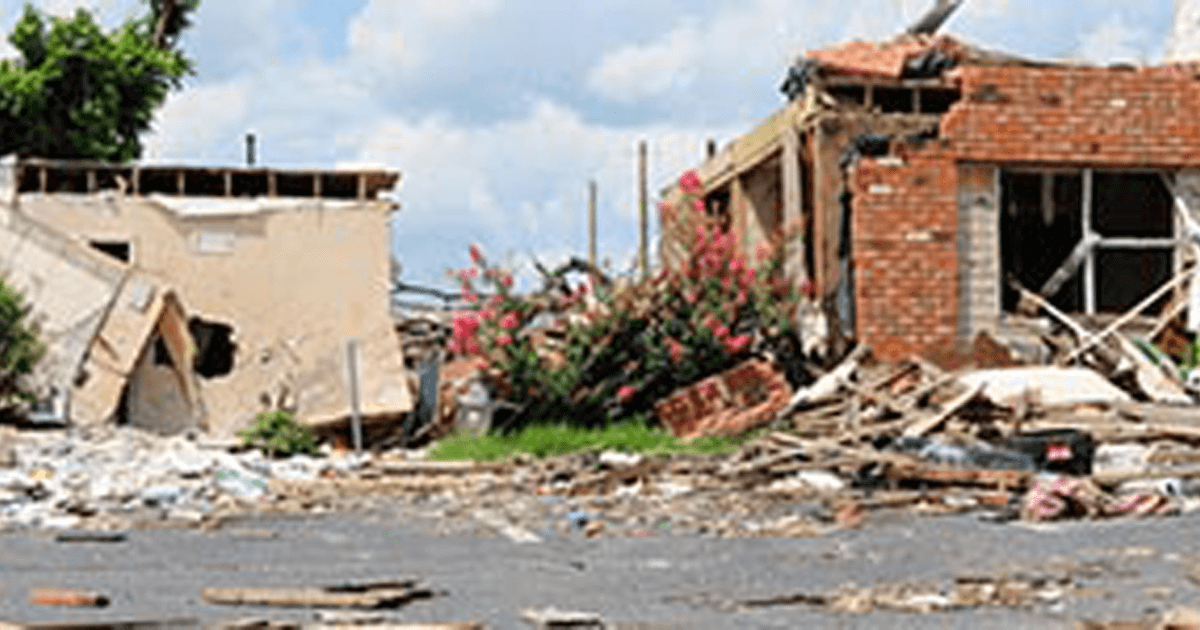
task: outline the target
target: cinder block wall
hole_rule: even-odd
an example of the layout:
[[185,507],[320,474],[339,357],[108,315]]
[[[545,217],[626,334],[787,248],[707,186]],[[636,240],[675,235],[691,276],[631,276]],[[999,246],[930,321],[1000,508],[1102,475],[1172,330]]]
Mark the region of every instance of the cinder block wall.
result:
[[863,160],[854,174],[853,235],[858,338],[885,360],[901,360],[914,353],[929,356],[951,351],[980,331],[995,327],[1000,314],[998,207],[993,181],[998,167],[1006,165],[1060,165],[1069,167],[1183,169],[1200,167],[1200,71],[1200,66],[1170,66],[1147,68],[1047,68],[967,66],[950,73],[962,86],[963,99],[942,118],[939,141],[923,148],[904,147],[899,165],[890,160]]

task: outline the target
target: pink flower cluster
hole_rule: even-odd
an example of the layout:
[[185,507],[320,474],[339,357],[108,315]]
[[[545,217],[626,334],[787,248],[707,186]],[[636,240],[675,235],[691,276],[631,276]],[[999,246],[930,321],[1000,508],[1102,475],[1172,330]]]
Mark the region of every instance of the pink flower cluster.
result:
[[[472,281],[481,277],[494,286],[495,293],[486,304],[480,304],[476,311],[459,312],[452,321],[452,336],[448,346],[451,351],[459,354],[482,355],[493,349],[503,350],[515,344],[515,330],[521,326],[520,316],[515,311],[503,312],[513,280],[511,274],[488,266],[481,248],[476,243],[469,246],[469,253],[473,266],[456,271],[447,271],[461,282],[461,298],[468,304],[478,304],[480,300]],[[485,369],[489,362],[481,358],[480,366]]]
[[[681,176],[678,186],[684,197],[677,207],[663,215],[677,218],[682,212],[696,228],[687,255],[677,270],[679,291],[684,303],[698,309],[693,322],[705,326],[730,354],[740,353],[748,348],[753,339],[748,335],[731,335],[730,325],[739,319],[741,309],[753,307],[751,298],[758,293],[759,272],[749,262],[739,246],[735,235],[720,229],[707,214],[703,199],[704,187],[696,171],[688,171]],[[771,247],[761,243],[756,252],[756,259],[760,264],[771,256]],[[677,347],[678,341],[668,340],[667,344],[671,357],[682,356],[682,346]]]
[[452,327],[452,337],[449,343],[449,348],[452,352],[470,354],[477,354],[482,350],[476,338],[476,334],[482,324],[476,313],[458,313],[453,320]]

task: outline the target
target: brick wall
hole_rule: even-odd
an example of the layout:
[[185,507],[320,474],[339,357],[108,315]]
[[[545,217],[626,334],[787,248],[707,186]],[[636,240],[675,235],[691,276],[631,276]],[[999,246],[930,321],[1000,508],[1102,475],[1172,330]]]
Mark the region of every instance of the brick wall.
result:
[[1200,164],[1200,113],[1194,105],[1200,101],[1200,81],[1196,70],[1185,66],[1172,66],[1130,69],[1090,68],[1037,68],[965,66],[950,74],[960,80],[964,99],[942,119],[942,137],[955,139],[958,159],[977,161],[1061,162],[1102,166],[1140,166],[1175,168]]
[[1000,314],[999,200],[995,198],[997,166],[1020,163],[1082,167],[1179,169],[1200,167],[1200,69],[1184,66],[1128,69],[1047,67],[1043,68],[967,66],[951,71],[962,87],[963,99],[941,119],[941,140],[924,148],[902,147],[901,166],[885,160],[863,160],[855,173],[853,219],[858,338],[885,360],[903,359],[910,354],[939,355],[979,332],[995,328]]
[[930,354],[954,349],[958,326],[958,299],[957,168],[953,153],[938,149],[917,151],[897,159],[863,159],[852,179],[853,207],[852,211],[853,249],[857,309],[856,334],[860,342],[870,344],[878,358],[888,361],[904,359],[911,354]]

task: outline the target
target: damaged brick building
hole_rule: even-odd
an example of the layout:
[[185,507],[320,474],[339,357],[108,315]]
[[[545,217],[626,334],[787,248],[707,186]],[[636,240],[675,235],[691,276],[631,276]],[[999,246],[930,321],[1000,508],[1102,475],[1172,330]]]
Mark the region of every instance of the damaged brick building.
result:
[[[709,212],[724,217],[747,251],[782,226],[798,226],[803,235],[792,242],[785,272],[797,285],[809,279],[838,339],[870,344],[881,359],[962,355],[983,332],[1020,352],[1037,353],[1046,322],[1021,315],[1014,283],[1046,296],[1058,309],[1097,322],[1126,310],[1169,280],[1190,261],[1189,230],[1200,203],[1200,114],[1191,104],[1200,99],[1200,67],[1186,64],[1134,67],[1032,61],[976,48],[946,36],[906,35],[886,43],[859,42],[807,53],[790,71],[783,88],[791,101],[756,129],[716,151],[699,167]],[[1157,315],[1178,295],[1165,297],[1146,312]],[[663,252],[668,265],[678,249],[665,242]]]

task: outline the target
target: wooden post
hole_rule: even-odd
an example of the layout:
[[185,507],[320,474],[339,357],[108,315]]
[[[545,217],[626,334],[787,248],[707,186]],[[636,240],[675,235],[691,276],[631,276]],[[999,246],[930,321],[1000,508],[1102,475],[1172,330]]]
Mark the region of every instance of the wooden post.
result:
[[182,196],[186,194],[186,175],[185,171],[181,169],[176,172],[176,177],[177,195]]
[[594,179],[589,181],[588,214],[588,262],[593,268],[597,268],[597,183]]
[[[1089,315],[1096,314],[1096,274],[1095,255],[1097,248],[1094,246],[1089,248],[1085,259],[1083,273],[1084,301],[1085,313]],[[1086,239],[1092,232],[1092,216],[1094,171],[1090,168],[1083,171],[1082,180],[1082,210],[1081,214],[1082,226],[1082,233]]]
[[734,235],[739,248],[742,252],[747,253],[749,248],[749,229],[748,215],[750,211],[745,184],[741,175],[737,174],[732,178],[730,188],[730,199],[728,207],[730,230]]
[[318,198],[322,196],[322,179],[320,173],[312,174],[313,180],[313,196]]
[[805,235],[801,229],[803,223],[802,192],[802,177],[800,161],[800,137],[795,127],[789,125],[783,132],[783,148],[781,158],[781,172],[783,205],[782,212],[782,227],[789,236],[785,243],[785,274],[791,283],[796,286],[808,277],[805,255]]
[[642,279],[647,278],[649,273],[648,256],[648,202],[647,143],[644,139],[638,143],[638,155],[639,233],[638,266]]

